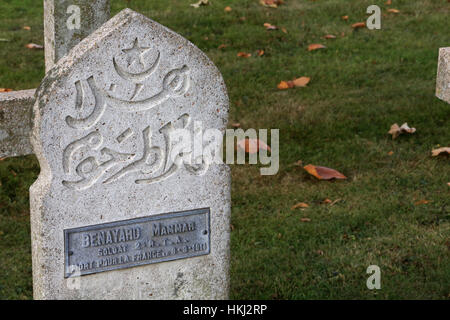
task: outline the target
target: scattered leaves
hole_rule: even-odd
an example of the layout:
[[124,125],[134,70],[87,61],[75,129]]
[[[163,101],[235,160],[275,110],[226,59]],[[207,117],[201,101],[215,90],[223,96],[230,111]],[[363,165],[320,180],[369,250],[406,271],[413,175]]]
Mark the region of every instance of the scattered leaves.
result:
[[232,10],[233,9],[229,6],[226,6],[224,9],[225,12],[231,12]]
[[239,57],[245,58],[249,58],[251,55],[251,53],[241,52],[240,52],[236,55]]
[[309,222],[312,220],[309,218],[304,217],[299,220],[302,222]]
[[264,55],[265,51],[264,53],[264,50],[261,49],[257,51],[257,55],[260,56]]
[[264,142],[258,139],[252,139],[246,138],[237,142],[237,148],[239,148],[243,150],[247,153],[252,154],[257,153],[260,149],[265,150],[271,151],[271,148]]
[[31,30],[31,27],[29,26],[23,26],[23,29],[29,31]]
[[218,49],[223,49],[229,46],[226,44],[220,44],[218,47]]
[[348,21],[349,17],[348,15],[344,15],[346,16],[342,16],[341,19],[345,21]]
[[392,4],[392,0],[387,0],[386,3],[386,5],[391,5]]
[[281,81],[277,86],[278,89],[283,90],[288,89],[289,87],[288,83],[285,81]]
[[297,87],[306,87],[306,85],[310,82],[310,78],[308,77],[299,77],[301,78],[294,79],[293,82],[294,86]]
[[397,9],[391,8],[386,11],[390,13],[394,13],[397,14],[401,12]]
[[435,157],[441,155],[445,155],[449,156],[450,154],[450,147],[440,147],[442,148],[434,149],[432,151],[432,156]]
[[320,49],[324,49],[327,47],[321,44],[310,44],[308,47],[308,51],[312,51]]
[[231,126],[235,128],[237,128],[241,127],[241,124],[239,123],[232,123]]
[[323,37],[326,39],[336,39],[336,36],[331,34],[328,34]]
[[13,89],[7,88],[0,88],[0,92],[9,92],[13,91]]
[[298,208],[307,208],[310,206],[307,203],[301,202],[299,203],[298,203],[291,207],[291,210],[294,210]]
[[390,156],[391,156],[395,153],[393,151],[389,151],[388,154]]
[[209,0],[200,0],[197,2],[189,5],[195,8],[199,8],[200,6],[207,5],[209,4]]
[[331,200],[327,198],[323,200],[322,203],[324,204],[328,204],[332,203],[332,200]]
[[309,174],[310,174],[314,176],[320,180],[342,179],[346,179],[348,178],[341,173],[333,169],[325,167],[312,165],[313,164],[309,164],[303,167]]
[[400,134],[405,133],[409,133],[411,134],[415,132],[417,130],[414,128],[410,128],[407,123],[401,124],[403,125],[399,127],[397,123],[396,123],[392,125],[388,133],[392,135],[392,139],[396,139]]
[[29,49],[43,49],[45,48],[41,45],[36,44],[32,43],[30,43],[25,46],[25,47]]
[[287,34],[287,29],[283,27],[281,29],[282,32]]
[[352,24],[352,27],[353,29],[364,28],[366,27],[366,23],[364,22],[360,22]]

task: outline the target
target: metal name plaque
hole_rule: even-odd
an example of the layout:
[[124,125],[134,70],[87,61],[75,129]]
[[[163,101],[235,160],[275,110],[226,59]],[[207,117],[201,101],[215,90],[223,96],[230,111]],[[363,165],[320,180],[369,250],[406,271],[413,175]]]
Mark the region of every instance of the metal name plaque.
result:
[[205,208],[180,212],[168,213],[146,217],[64,230],[65,248],[65,278],[149,264],[210,254],[210,208]]

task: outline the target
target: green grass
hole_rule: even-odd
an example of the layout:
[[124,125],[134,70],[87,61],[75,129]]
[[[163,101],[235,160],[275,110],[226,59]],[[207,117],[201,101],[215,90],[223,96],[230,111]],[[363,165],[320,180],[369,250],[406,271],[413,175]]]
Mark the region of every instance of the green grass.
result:
[[[255,0],[211,0],[211,5],[195,9],[188,5],[194,1],[175,1],[115,0],[112,6],[113,14],[127,6],[167,26],[192,41],[214,61],[224,76],[230,96],[230,123],[239,122],[243,128],[280,128],[280,170],[276,176],[260,176],[258,166],[234,165],[232,172],[231,299],[450,299],[450,174],[448,158],[430,158],[430,150],[438,146],[448,146],[450,139],[450,105],[434,97],[439,47],[449,46],[450,6],[446,0],[394,0],[392,7],[400,10],[399,14],[386,13],[385,1],[365,0],[289,0],[277,9],[264,8]],[[28,299],[32,297],[28,189],[40,171],[36,159],[29,156],[0,161],[0,299]],[[30,51],[23,47],[28,42],[43,43],[42,1],[20,0],[3,0],[0,6],[0,38],[8,38],[10,42],[0,42],[0,86],[17,90],[37,87],[44,74],[43,51]],[[336,168],[350,178],[346,181],[326,182],[308,176],[301,167],[294,164],[298,161]],[[351,29],[350,24],[366,20],[366,8],[372,4],[379,4],[383,13],[381,30]],[[382,290],[371,291],[366,288],[366,267],[374,264],[380,266]],[[394,122],[406,122],[417,129],[416,134],[392,140],[387,132]],[[312,79],[308,87],[281,91],[276,88],[279,81],[307,75]],[[312,43],[324,43],[328,49],[308,53],[307,46]],[[265,21],[286,28],[287,32],[264,30]],[[289,208],[297,202],[306,202],[311,206],[304,210]],[[241,51],[254,53],[249,59],[235,57]],[[338,200],[333,206],[320,203],[326,198]],[[336,40],[321,39],[327,33],[338,35]],[[413,204],[422,199],[430,200],[429,204],[417,205]],[[255,55],[258,49],[266,50],[262,58]],[[311,218],[311,222],[300,222],[301,217]],[[227,14],[224,9],[228,4],[233,10]],[[349,15],[349,22],[341,20],[342,15]],[[22,30],[23,25],[31,26],[31,31]],[[227,44],[226,49],[218,49],[219,44]]]

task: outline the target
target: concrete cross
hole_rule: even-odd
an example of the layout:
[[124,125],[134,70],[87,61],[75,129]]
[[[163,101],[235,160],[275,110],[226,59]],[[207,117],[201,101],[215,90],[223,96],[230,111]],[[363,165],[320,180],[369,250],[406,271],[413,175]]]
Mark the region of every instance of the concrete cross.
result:
[[[110,18],[110,0],[44,0],[44,30],[45,52],[45,68],[47,73],[55,63],[83,39],[97,29]],[[31,121],[31,112],[35,99],[34,95],[36,89],[31,89],[4,93],[0,93],[0,158],[25,155],[33,153],[30,141]]]

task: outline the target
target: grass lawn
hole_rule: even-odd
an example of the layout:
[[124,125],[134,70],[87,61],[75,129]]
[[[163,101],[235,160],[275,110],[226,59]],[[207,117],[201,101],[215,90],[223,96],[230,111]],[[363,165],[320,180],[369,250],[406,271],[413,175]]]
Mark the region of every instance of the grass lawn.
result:
[[[165,25],[193,42],[211,58],[223,74],[230,96],[230,125],[238,121],[243,128],[280,128],[280,170],[276,176],[260,176],[258,166],[233,165],[232,173],[231,299],[450,299],[450,170],[448,157],[431,158],[431,149],[450,144],[450,105],[434,97],[439,47],[450,46],[450,5],[447,0],[393,0],[391,6],[385,5],[386,0],[289,0],[277,9],[262,7],[257,0],[210,0],[211,4],[195,9],[185,0],[148,1],[144,0],[112,0],[112,14],[129,7]],[[28,189],[39,173],[39,166],[34,156],[0,160],[0,299],[32,299]],[[42,0],[2,0],[0,7],[0,37],[9,41],[0,41],[0,87],[17,90],[37,87],[44,74],[44,51],[27,50],[24,45],[31,42],[43,44]],[[310,163],[334,168],[346,175],[349,180],[330,182],[316,180],[295,163],[300,160],[305,165]],[[352,29],[351,24],[366,20],[366,7],[377,3],[382,9],[382,30]],[[387,132],[392,124],[405,122],[418,129],[416,133],[392,140]],[[368,265],[378,265],[381,269],[381,290],[368,290],[366,285]],[[306,88],[278,90],[277,83],[301,76],[312,77]],[[310,43],[323,43],[327,49],[308,52]],[[298,202],[307,202],[310,208],[290,210]],[[262,25],[266,22],[279,26],[278,30],[267,31]],[[252,52],[251,58],[237,58],[237,52]],[[338,37],[331,40],[322,39],[327,33]],[[400,13],[387,13],[388,8],[399,9]],[[333,205],[321,203],[327,198],[333,201]],[[256,54],[258,49],[265,50],[263,57]],[[224,12],[225,6],[231,6],[232,12]]]

